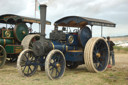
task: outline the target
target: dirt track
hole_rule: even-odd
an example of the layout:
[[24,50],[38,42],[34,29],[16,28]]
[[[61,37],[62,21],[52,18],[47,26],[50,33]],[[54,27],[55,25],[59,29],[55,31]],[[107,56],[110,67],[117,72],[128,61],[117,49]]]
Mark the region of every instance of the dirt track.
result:
[[116,38],[111,38],[112,41],[126,41],[127,40],[128,42],[128,37],[118,37]]
[[86,70],[84,65],[80,66],[76,69],[72,70],[66,69],[66,71],[62,79],[52,81],[48,79],[45,73],[46,72],[41,72],[39,69],[33,76],[29,77],[24,77],[20,76],[18,72],[17,71],[16,67],[16,63],[6,63],[6,64],[3,69],[0,69],[0,85],[128,85],[128,54],[124,54],[116,53],[115,55],[116,65],[114,67],[107,69],[107,71],[100,73],[91,73]]
[[115,54],[116,58],[116,67],[119,68],[128,68],[128,54]]

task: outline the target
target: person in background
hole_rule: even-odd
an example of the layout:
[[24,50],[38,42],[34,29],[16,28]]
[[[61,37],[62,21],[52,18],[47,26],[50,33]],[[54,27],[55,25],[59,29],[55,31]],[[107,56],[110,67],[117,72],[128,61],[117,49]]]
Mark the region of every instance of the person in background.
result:
[[111,68],[111,60],[110,62],[111,59],[110,58],[112,58],[112,66],[116,65],[115,64],[115,60],[113,47],[115,44],[114,44],[112,40],[111,42],[109,35],[107,38],[107,42],[109,46],[110,51],[110,55],[109,61],[108,68]]

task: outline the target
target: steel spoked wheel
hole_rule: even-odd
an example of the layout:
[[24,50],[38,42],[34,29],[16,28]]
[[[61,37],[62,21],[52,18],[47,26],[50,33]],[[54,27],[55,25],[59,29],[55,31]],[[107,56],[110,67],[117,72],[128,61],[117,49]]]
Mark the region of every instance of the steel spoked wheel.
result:
[[45,69],[46,73],[49,78],[49,79],[53,80],[54,79],[58,79],[62,77],[65,71],[66,64],[65,59],[65,58],[62,52],[58,50],[53,50],[47,55],[45,63]]
[[32,50],[28,49],[24,49],[26,50],[23,50],[20,54],[18,58],[17,65],[18,70],[21,75],[25,76],[29,76],[33,75],[36,71],[38,66],[37,63],[37,58]]
[[110,54],[108,45],[106,41],[102,38],[91,38],[87,43],[85,47],[84,54],[84,59],[86,67],[88,70],[88,71],[95,72],[102,72],[106,70],[108,63],[108,59]]
[[6,56],[7,58],[6,52],[3,46],[0,45],[0,67],[1,69],[4,65],[6,61]]

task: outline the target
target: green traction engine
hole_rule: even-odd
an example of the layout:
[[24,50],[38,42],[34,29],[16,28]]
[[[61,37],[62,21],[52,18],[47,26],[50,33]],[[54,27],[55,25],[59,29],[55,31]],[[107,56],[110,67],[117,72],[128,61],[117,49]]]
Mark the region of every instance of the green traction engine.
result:
[[[39,33],[32,33],[32,25],[33,23],[37,23],[40,24],[40,20],[38,19],[26,17],[10,14],[4,14],[6,15],[1,15],[0,18],[0,22],[3,27],[0,27],[0,67],[1,69],[4,65],[7,59],[8,60],[12,62],[16,61],[19,53],[24,49],[26,49],[31,48],[31,44],[35,41],[39,39]],[[30,27],[27,26],[27,23],[31,24],[30,25]],[[47,24],[50,24],[50,22],[47,22]]]
[[14,28],[8,28],[8,29],[4,27],[2,28],[0,28],[0,66],[1,68],[4,64],[6,60],[6,57],[9,58],[10,61],[14,61],[18,58],[15,56],[19,56],[18,55],[23,49],[23,45],[22,47],[21,42],[26,35],[28,35],[28,28],[26,24],[24,23],[19,23],[17,24],[16,24]]

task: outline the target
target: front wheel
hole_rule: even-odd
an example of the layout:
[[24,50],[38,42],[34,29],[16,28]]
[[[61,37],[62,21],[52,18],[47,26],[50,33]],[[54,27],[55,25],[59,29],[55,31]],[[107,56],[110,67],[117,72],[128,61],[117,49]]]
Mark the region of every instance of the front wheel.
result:
[[54,79],[58,79],[62,77],[65,71],[66,63],[65,58],[63,54],[60,50],[51,50],[53,51],[49,51],[51,52],[47,55],[45,63],[45,69],[46,73],[49,78],[49,79],[53,80]]
[[22,51],[18,57],[17,63],[17,67],[20,74],[24,76],[30,76],[32,75],[36,72],[38,65],[37,66],[38,61],[37,63],[37,58],[32,50],[28,49],[26,49]]

